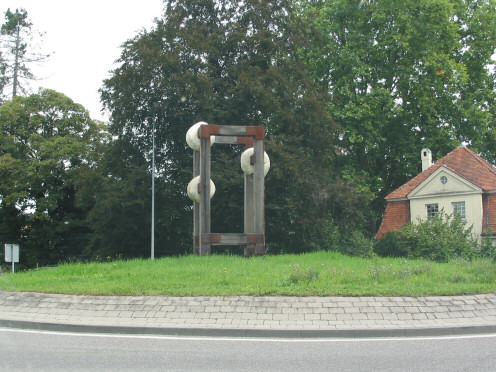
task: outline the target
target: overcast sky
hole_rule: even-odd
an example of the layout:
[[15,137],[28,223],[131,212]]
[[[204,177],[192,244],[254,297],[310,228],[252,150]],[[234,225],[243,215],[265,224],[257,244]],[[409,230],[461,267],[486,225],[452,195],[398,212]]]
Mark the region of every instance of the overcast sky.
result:
[[28,13],[28,17],[33,24],[32,30],[44,32],[40,49],[43,53],[53,53],[49,59],[38,66],[32,66],[32,72],[42,80],[30,84],[34,93],[40,86],[61,92],[90,111],[91,118],[101,120],[107,120],[107,116],[100,113],[101,108],[98,91],[104,79],[109,77],[109,72],[120,55],[120,45],[144,28],[148,30],[153,26],[153,19],[162,15],[163,0],[142,0],[138,1],[120,0],[0,0],[1,25],[3,24],[5,11],[9,8],[13,11],[17,8],[24,8]]

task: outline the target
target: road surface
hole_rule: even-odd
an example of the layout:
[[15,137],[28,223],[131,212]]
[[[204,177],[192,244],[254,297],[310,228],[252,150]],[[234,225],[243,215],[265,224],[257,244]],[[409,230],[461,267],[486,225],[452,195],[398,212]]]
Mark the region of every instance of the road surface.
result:
[[377,371],[496,371],[496,335],[484,335],[445,337],[354,339],[269,339],[229,338],[203,338],[106,334],[64,333],[8,329],[0,329],[0,370],[5,371],[123,371],[127,370],[200,371]]

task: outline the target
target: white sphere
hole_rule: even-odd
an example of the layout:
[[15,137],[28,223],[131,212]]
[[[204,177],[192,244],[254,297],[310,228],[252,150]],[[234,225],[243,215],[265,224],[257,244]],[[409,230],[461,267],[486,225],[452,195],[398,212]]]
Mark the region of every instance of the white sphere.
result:
[[[201,143],[200,140],[198,133],[199,129],[201,125],[209,125],[205,122],[202,122],[202,121],[195,124],[191,127],[188,130],[186,134],[186,141],[189,146],[190,147],[194,150],[195,150],[199,151]],[[210,136],[210,143],[212,146],[215,141],[215,136]]]
[[[200,194],[198,188],[198,187],[200,183],[200,176],[197,176],[190,181],[187,187],[187,193],[189,198],[195,202],[199,203],[200,201]],[[216,190],[214,182],[210,179],[210,197],[211,199],[214,195]]]
[[[252,147],[244,151],[241,156],[241,167],[244,173],[249,175],[254,173],[254,166],[250,164],[251,162],[251,156],[253,156],[254,152],[254,148]],[[264,176],[267,174],[270,168],[270,160],[268,155],[265,151],[264,154]]]

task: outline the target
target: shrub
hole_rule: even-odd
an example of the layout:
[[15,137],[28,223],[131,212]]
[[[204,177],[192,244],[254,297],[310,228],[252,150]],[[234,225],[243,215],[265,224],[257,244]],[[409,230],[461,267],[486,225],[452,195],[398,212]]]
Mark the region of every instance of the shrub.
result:
[[338,251],[340,250],[341,242],[341,234],[337,225],[331,218],[328,224],[327,224],[324,232],[325,240],[326,250],[333,251]]
[[478,247],[478,243],[472,236],[472,227],[467,227],[458,214],[448,215],[442,210],[437,216],[424,221],[418,220],[417,224],[409,223],[405,225],[397,232],[398,238],[404,243],[410,257],[413,258],[423,258],[441,262],[445,262],[451,259],[458,258],[469,259],[477,255]]
[[405,242],[398,238],[398,234],[392,232],[388,232],[384,238],[376,240],[374,244],[374,252],[378,255],[384,257],[407,257],[409,252]]
[[340,253],[352,256],[369,258],[373,256],[374,252],[373,248],[374,246],[372,239],[365,236],[362,232],[358,230],[354,230],[347,234],[343,234],[341,238],[341,243],[339,249]]
[[479,247],[478,251],[478,255],[482,258],[487,259],[491,259],[495,261],[496,261],[496,248],[493,244],[493,242],[491,238],[492,234],[492,231],[488,231],[484,237],[483,235],[482,241]]

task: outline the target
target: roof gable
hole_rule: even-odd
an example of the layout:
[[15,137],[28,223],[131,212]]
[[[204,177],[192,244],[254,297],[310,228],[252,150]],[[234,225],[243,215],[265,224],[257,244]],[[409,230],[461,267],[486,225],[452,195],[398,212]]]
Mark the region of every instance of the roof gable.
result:
[[496,170],[486,161],[466,147],[459,147],[440,159],[430,167],[416,176],[400,187],[389,194],[385,199],[396,199],[405,198],[417,188],[432,175],[442,167],[452,172],[468,182],[484,191],[496,190]]
[[[454,194],[481,193],[481,189],[465,179],[450,170],[443,165],[442,165],[425,180],[407,195],[408,199],[427,197],[441,194],[446,195]],[[443,177],[445,182],[440,181]]]

